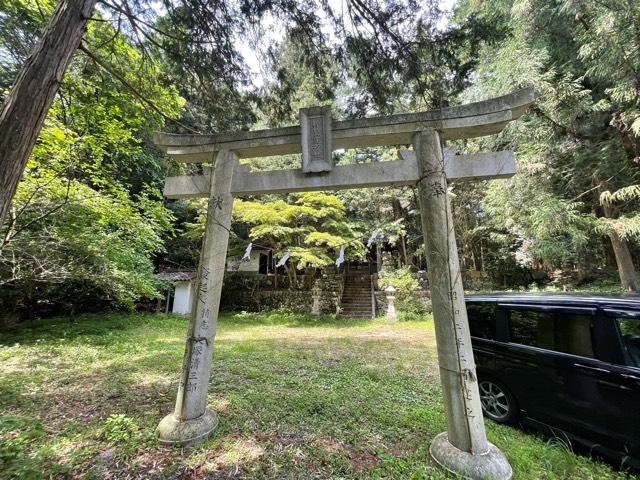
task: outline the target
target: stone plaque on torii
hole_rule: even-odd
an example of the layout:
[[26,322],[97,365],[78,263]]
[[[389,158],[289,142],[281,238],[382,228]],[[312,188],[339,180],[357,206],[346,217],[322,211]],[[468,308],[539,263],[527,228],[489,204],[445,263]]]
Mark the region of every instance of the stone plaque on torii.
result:
[[[459,264],[447,188],[448,182],[468,181],[509,177],[515,173],[515,156],[509,151],[464,155],[442,148],[442,141],[494,134],[500,132],[508,122],[519,118],[534,101],[534,89],[525,89],[494,99],[432,111],[332,122],[328,106],[300,110],[301,126],[229,134],[197,135],[156,134],[154,142],[177,161],[214,163],[201,175],[166,178],[164,193],[167,198],[209,198],[208,210],[197,280],[175,410],[164,418],[158,428],[161,444],[186,445],[205,439],[217,426],[217,418],[206,407],[210,368],[226,259],[233,198],[246,195],[390,186],[417,185],[431,290],[439,365],[448,429],[433,440],[430,449],[431,456],[442,467],[454,473],[476,479],[507,479],[511,477],[511,468],[503,454],[487,441],[483,421]],[[331,150],[377,146],[399,146],[413,144],[413,151],[401,150],[399,161],[333,166]],[[302,169],[261,172],[251,172],[249,166],[239,164],[238,159],[286,154],[303,153]]]

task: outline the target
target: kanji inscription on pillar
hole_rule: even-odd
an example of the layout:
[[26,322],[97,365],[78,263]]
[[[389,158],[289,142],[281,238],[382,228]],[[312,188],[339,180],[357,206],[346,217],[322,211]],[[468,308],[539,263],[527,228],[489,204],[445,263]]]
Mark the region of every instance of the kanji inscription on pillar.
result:
[[332,152],[331,111],[330,106],[324,107],[311,107],[300,110],[301,135],[302,145],[302,171],[306,173],[326,172],[331,170],[333,166]]

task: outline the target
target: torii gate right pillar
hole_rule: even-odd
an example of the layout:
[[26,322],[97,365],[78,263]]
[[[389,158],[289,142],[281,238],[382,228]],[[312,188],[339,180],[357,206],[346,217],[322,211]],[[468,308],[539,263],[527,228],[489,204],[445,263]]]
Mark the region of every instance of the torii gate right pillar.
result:
[[481,408],[475,364],[472,349],[452,216],[449,202],[441,141],[436,129],[428,129],[416,133],[412,139],[420,176],[418,187],[422,226],[429,274],[440,374],[448,426],[448,431],[436,436],[430,447],[430,454],[437,463],[452,473],[476,480],[509,480],[512,476],[512,470],[506,458],[501,451],[487,441]]

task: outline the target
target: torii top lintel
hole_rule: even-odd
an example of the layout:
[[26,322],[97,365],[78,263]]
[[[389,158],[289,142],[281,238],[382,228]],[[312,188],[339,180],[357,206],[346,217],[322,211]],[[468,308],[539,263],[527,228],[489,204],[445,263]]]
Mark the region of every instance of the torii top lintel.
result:
[[[533,88],[525,88],[506,95],[483,101],[425,112],[390,115],[333,122],[332,129],[332,148],[336,149],[378,146],[409,145],[414,132],[428,128],[438,129],[442,138],[447,140],[476,137],[499,133],[509,121],[519,118],[534,101],[535,97]],[[154,142],[176,160],[183,162],[211,162],[215,151],[232,150],[241,158],[249,158],[296,153],[301,153],[301,130],[300,126],[273,129],[204,135],[155,133]]]

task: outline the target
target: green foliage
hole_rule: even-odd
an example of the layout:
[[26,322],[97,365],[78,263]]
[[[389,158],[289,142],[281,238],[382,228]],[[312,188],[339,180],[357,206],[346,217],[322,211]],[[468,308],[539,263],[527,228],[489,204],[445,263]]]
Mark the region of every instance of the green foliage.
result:
[[111,414],[105,421],[103,427],[103,437],[107,440],[113,442],[118,442],[122,443],[131,440],[138,432],[139,428],[134,419],[124,414]]
[[[45,122],[25,171],[6,223],[0,231],[0,304],[5,312],[32,310],[39,302],[68,309],[111,305],[132,308],[141,297],[151,298],[157,294],[152,258],[164,249],[164,238],[172,235],[174,217],[164,206],[159,190],[164,176],[161,158],[148,141],[151,132],[163,125],[164,118],[152,110],[114,77],[83,56],[73,60]],[[144,62],[143,53],[131,45],[126,38],[105,22],[91,22],[84,41],[131,83],[136,84],[139,91],[167,115],[179,115],[184,103],[173,86],[166,85],[160,66]],[[0,37],[36,35],[38,26],[44,17],[38,3],[13,0],[7,3],[13,20],[0,22]],[[12,48],[11,64],[21,61],[21,50]],[[47,12],[54,2],[43,2]]]
[[634,200],[640,198],[640,185],[632,185],[625,187],[623,187],[612,193],[608,191],[603,192],[600,196],[601,203],[606,204],[612,204],[616,202],[624,202]]
[[417,280],[413,277],[409,268],[405,266],[404,268],[392,269],[384,269],[379,275],[379,285],[382,291],[390,285],[396,289],[395,296],[400,301],[404,301],[412,298],[415,292],[419,287]]
[[519,263],[554,268],[572,268],[585,272],[605,267],[608,261],[604,252],[610,248],[606,235],[614,231],[623,239],[635,242],[638,236],[636,185],[640,174],[636,164],[640,151],[637,133],[634,129],[640,98],[637,83],[638,56],[630,53],[640,48],[636,27],[640,19],[640,6],[626,2],[587,2],[528,0],[479,2],[467,0],[458,3],[455,21],[494,31],[495,36],[480,47],[476,83],[466,94],[467,98],[485,97],[510,91],[526,85],[534,86],[537,93],[536,104],[522,120],[509,125],[501,135],[491,139],[468,142],[471,147],[484,149],[514,147],[518,150],[519,174],[510,181],[491,183],[483,203],[490,229],[486,234],[512,246]]
[[430,301],[426,299],[420,299],[416,294],[420,287],[418,282],[412,273],[409,267],[403,267],[395,269],[386,267],[379,273],[378,285],[383,292],[389,285],[393,286],[396,290],[394,294],[396,298],[396,308],[402,320],[420,320],[426,313],[430,313],[431,309]]
[[140,296],[154,297],[156,282],[149,257],[163,248],[162,233],[169,228],[171,217],[158,201],[158,193],[144,192],[130,199],[125,191],[112,189],[107,195],[77,182],[55,177],[44,178],[27,175],[21,185],[14,202],[14,208],[22,211],[20,217],[12,223],[4,244],[0,261],[1,284],[22,289],[26,295],[41,295],[34,288],[44,288],[49,301],[73,302],[73,298],[82,296],[82,292],[68,293],[60,286],[67,285],[85,286],[89,294],[96,295],[95,288],[116,304],[131,308]]
[[[398,262],[404,264],[411,263],[412,257],[420,258],[424,253],[419,211],[416,198],[413,191],[408,188],[365,188],[364,189],[338,191],[336,195],[345,202],[349,217],[358,219],[362,224],[367,237],[376,232],[375,242],[381,246],[385,244],[396,246]],[[348,151],[340,158],[343,163],[362,163],[395,160],[397,156],[397,149],[385,149],[358,151]],[[401,262],[399,248],[404,248],[408,257]]]
[[38,36],[34,34],[44,28],[46,20],[46,15],[51,13],[54,3],[49,1],[43,1],[39,3],[35,1],[17,0],[1,0],[0,6],[0,105],[3,101],[17,74],[21,64],[35,46]]
[[[512,180],[451,188],[460,256],[466,269],[490,271],[500,286],[529,284],[529,270],[569,269],[586,275],[613,265],[607,236],[618,236],[636,255],[640,229],[639,169],[640,100],[637,85],[640,7],[624,1],[460,0],[453,21],[444,27],[441,8],[435,2],[371,2],[372,11],[348,2],[339,10],[329,3],[265,2],[213,3],[203,10],[198,3],[178,3],[166,11],[150,8],[146,1],[126,3],[139,23],[134,28],[108,5],[96,12],[82,41],[138,91],[134,95],[120,80],[81,54],[74,59],[44,126],[17,195],[9,223],[0,233],[0,302],[4,312],[40,304],[85,302],[132,307],[138,299],[156,295],[153,266],[194,266],[205,218],[200,203],[173,202],[165,206],[158,191],[167,172],[199,172],[200,166],[169,165],[150,143],[151,131],[195,129],[206,133],[295,123],[298,108],[329,103],[336,119],[383,113],[424,110],[496,95],[532,84],[539,95],[535,108],[496,137],[458,142],[465,151],[517,149],[520,174]],[[413,189],[386,188],[261,198],[257,201],[236,201],[230,252],[240,255],[249,239],[274,249],[279,255],[291,250],[288,272],[332,265],[342,244],[379,229],[377,244],[397,253],[397,264],[424,266],[419,209]],[[0,100],[4,97],[54,7],[55,1],[3,0],[0,17]],[[261,23],[283,29],[260,55],[264,86],[255,89],[237,44],[263,32]],[[397,148],[370,148],[334,152],[337,165],[395,160]],[[254,170],[296,168],[301,163],[297,154],[249,161]],[[363,258],[366,249],[357,241],[347,244],[346,259]],[[182,125],[165,124],[166,117],[180,118]]]
[[[589,245],[590,234],[595,227],[596,221],[593,215],[581,213],[580,204],[568,202],[540,188],[536,178],[523,172],[503,185],[495,181],[489,186],[484,202],[485,211],[491,216],[494,227],[499,231],[508,232],[509,237],[502,240],[509,242],[517,241],[519,246],[515,253],[517,261],[524,265],[530,265],[535,261],[541,259],[551,267],[568,267],[585,252]],[[493,235],[493,241],[500,241],[500,236]]]
[[[640,215],[634,211],[630,211],[613,219],[605,218],[600,219],[598,230],[606,235],[614,231],[618,236],[624,240],[636,242],[640,239]],[[612,193],[608,191],[601,192],[600,201],[604,208],[615,209],[619,205],[638,204],[640,199],[640,185],[631,185],[621,188]]]
[[298,270],[308,267],[318,268],[329,265],[335,261],[335,256],[341,245],[345,245],[345,259],[360,258],[364,255],[364,246],[361,241],[357,241],[359,236],[356,224],[347,220],[344,203],[335,196],[321,193],[290,194],[288,201],[278,200],[265,202],[237,200],[234,204],[234,218],[251,226],[249,236],[251,240],[274,249],[281,257],[287,250],[291,252],[288,263]]
[[327,51],[322,52],[318,55],[310,55],[298,37],[288,37],[273,56],[270,68],[277,73],[275,80],[268,83],[266,92],[261,101],[260,108],[268,125],[273,126],[296,123],[299,109],[313,106],[333,104],[335,97],[335,88],[338,82],[338,67],[336,58]]
[[0,470],[6,478],[36,479],[41,478],[40,462],[46,461],[46,452],[40,451],[35,455],[31,454],[33,445],[43,438],[46,434],[41,422],[26,417],[14,416],[0,416]]

